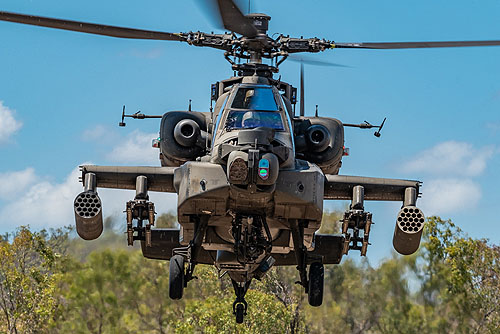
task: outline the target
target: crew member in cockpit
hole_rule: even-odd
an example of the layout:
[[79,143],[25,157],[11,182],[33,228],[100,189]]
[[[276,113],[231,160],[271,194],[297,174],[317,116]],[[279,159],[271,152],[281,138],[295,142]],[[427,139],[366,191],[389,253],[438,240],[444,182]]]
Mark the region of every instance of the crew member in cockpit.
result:
[[248,111],[243,115],[241,125],[242,123],[242,128],[254,128],[260,126],[261,124],[260,116],[258,112]]
[[245,94],[244,105],[244,109],[251,109],[252,104],[252,100],[254,96],[255,92],[253,89],[248,89]]

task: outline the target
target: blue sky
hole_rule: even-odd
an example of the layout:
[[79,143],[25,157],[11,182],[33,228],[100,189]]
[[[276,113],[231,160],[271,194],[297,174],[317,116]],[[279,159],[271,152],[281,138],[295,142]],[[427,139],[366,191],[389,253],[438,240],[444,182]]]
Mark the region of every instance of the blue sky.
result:
[[[11,231],[21,224],[29,224],[35,228],[52,227],[73,223],[71,202],[81,189],[76,168],[81,163],[136,165],[158,165],[157,152],[150,147],[150,140],[156,136],[159,124],[155,120],[129,121],[126,128],[117,127],[123,104],[129,112],[141,111],[152,114],[185,109],[192,98],[194,110],[208,111],[210,84],[233,74],[220,51],[193,47],[176,42],[125,40],[0,22],[0,232]],[[346,128],[346,144],[352,154],[345,158],[341,174],[415,179],[424,181],[420,205],[425,213],[450,218],[471,235],[500,243],[500,221],[494,210],[498,207],[500,182],[500,47],[379,51],[373,50],[335,50],[308,56],[349,66],[341,68],[306,66],[306,114],[312,115],[318,103],[320,116],[336,117],[347,123],[388,119],[381,138],[375,138],[372,132]],[[252,0],[252,9],[271,15],[270,31],[305,37],[319,37],[342,42],[472,40],[500,39],[500,2],[491,0],[473,1],[340,1]],[[54,1],[0,0],[0,10],[107,24],[173,32],[218,31],[195,1]],[[365,208],[373,213],[375,222],[368,256],[373,262],[390,255],[392,234],[399,203],[368,203]],[[120,214],[126,201],[134,196],[129,192],[101,190],[106,214]],[[281,68],[282,79],[298,86],[299,64],[286,61]],[[155,195],[157,211],[164,212],[175,208],[175,196]],[[344,203],[325,203],[326,208],[342,208]]]

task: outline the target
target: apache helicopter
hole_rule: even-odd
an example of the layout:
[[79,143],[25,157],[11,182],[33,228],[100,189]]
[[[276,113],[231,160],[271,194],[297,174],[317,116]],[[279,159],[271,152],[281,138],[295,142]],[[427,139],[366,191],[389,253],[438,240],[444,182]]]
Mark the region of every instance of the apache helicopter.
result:
[[[172,33],[127,28],[4,12],[0,12],[0,20],[122,38],[180,41],[191,45],[221,49],[237,75],[211,85],[211,98],[215,105],[209,112],[185,111],[170,111],[161,116],[122,113],[122,127],[126,116],[137,119],[161,118],[160,135],[152,144],[159,149],[160,167],[81,166],[84,191],[75,198],[74,207],[77,234],[85,240],[97,239],[103,231],[102,204],[96,188],[136,189],[135,198],[126,203],[127,240],[130,246],[139,239],[144,257],[170,261],[169,294],[172,299],[181,299],[189,281],[193,280],[196,264],[215,265],[221,272],[229,274],[236,296],[232,309],[238,323],[242,323],[248,307],[244,297],[253,279],[261,279],[272,266],[295,265],[299,273],[299,282],[304,288],[311,306],[322,305],[324,277],[324,264],[338,264],[349,250],[359,250],[362,256],[366,256],[373,215],[364,209],[364,200],[401,201],[403,206],[397,215],[392,245],[399,254],[412,254],[418,249],[424,225],[424,213],[415,205],[420,193],[421,181],[338,175],[346,150],[344,146],[344,127],[377,128],[377,138],[386,120],[378,127],[369,123],[347,124],[330,117],[305,117],[302,93],[299,116],[295,114],[297,88],[273,76],[289,55],[296,53],[317,52],[341,48],[388,49],[481,46],[500,45],[500,41],[413,42],[389,43],[342,43],[316,38],[297,38],[281,35],[274,39],[267,35],[269,16],[262,14],[244,15],[232,0],[214,1],[224,27],[231,32],[220,34],[198,32]],[[149,201],[148,191],[178,193],[178,229],[155,229],[155,204]],[[316,233],[321,225],[324,200],[350,200],[351,204],[342,218],[342,235],[324,235]],[[270,59],[270,64],[263,63],[263,59]]]

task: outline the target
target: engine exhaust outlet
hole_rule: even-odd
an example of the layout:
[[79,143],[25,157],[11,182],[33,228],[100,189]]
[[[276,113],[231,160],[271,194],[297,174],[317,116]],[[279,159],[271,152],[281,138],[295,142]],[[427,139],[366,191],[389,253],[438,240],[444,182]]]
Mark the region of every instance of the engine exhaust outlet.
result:
[[414,206],[404,206],[399,212],[397,218],[393,239],[393,245],[395,250],[402,255],[409,255],[415,253],[419,247],[425,221],[425,217],[422,211],[418,208]]
[[198,123],[191,119],[185,119],[178,122],[174,129],[173,135],[175,139],[178,144],[184,147],[191,147],[195,145],[201,132]]

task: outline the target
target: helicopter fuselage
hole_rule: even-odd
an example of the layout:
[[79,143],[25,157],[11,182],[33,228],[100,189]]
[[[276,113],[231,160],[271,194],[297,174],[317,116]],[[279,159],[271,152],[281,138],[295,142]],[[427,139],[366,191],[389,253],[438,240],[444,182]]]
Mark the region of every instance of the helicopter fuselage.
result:
[[[301,69],[301,100],[300,117],[295,115],[294,108],[297,101],[297,90],[287,83],[273,79],[273,73],[278,73],[280,64],[295,53],[313,53],[337,49],[397,49],[490,46],[500,46],[500,40],[464,41],[338,43],[328,39],[267,35],[270,16],[260,13],[245,15],[233,0],[212,1],[227,33],[186,32],[176,33],[128,28],[0,11],[0,20],[19,23],[121,38],[172,41],[180,41],[194,46],[215,48],[224,51],[224,56],[238,76],[213,84],[211,94],[216,107],[209,112],[171,111],[163,115],[149,116],[138,113],[126,116],[123,110],[121,126],[125,125],[124,118],[161,118],[160,138],[153,143],[160,148],[161,167],[121,166],[81,166],[84,191],[75,198],[74,209],[77,234],[87,240],[98,238],[103,230],[102,204],[97,193],[97,188],[136,189],[135,198],[126,203],[127,241],[130,246],[137,240],[141,242],[143,255],[150,258],[170,260],[169,294],[172,299],[180,299],[188,282],[193,279],[196,264],[210,264],[229,273],[236,295],[233,310],[237,323],[242,323],[247,311],[247,304],[244,298],[253,278],[260,279],[274,265],[296,265],[311,307],[322,304],[324,273],[323,264],[338,263],[349,250],[359,250],[362,256],[366,256],[373,214],[365,212],[364,201],[402,201],[402,208],[397,215],[392,244],[400,254],[408,255],[416,252],[419,246],[425,220],[423,213],[416,205],[421,183],[417,181],[356,176],[338,175],[344,153],[344,127],[378,128],[374,135],[378,138],[385,121],[376,126],[366,122],[359,124],[344,124],[333,117],[304,117],[303,73]],[[155,205],[149,201],[148,191],[177,193],[179,229],[155,229]],[[322,235],[317,233],[322,218],[323,200],[351,200],[342,220],[342,235]]]
[[[196,117],[189,118],[194,112],[182,112],[185,118],[172,128],[171,116],[167,112],[162,123],[161,142],[170,140],[169,134],[178,132],[188,138],[192,133],[212,132],[205,140],[206,154],[191,161],[179,162],[179,157],[168,157],[172,150],[168,143],[161,145],[162,164],[180,166],[175,170],[173,184],[178,194],[178,219],[180,226],[180,245],[188,245],[193,238],[197,227],[196,216],[209,214],[207,236],[202,244],[203,250],[216,252],[216,263],[220,268],[246,273],[240,277],[245,278],[270,254],[289,254],[293,247],[289,221],[293,219],[302,221],[304,225],[303,232],[304,247],[313,252],[313,235],[320,227],[323,209],[323,189],[325,181],[324,172],[316,164],[296,158],[295,139],[305,134],[294,135],[294,117],[290,100],[264,77],[248,76],[222,91],[216,102],[214,114],[203,114],[207,119],[199,124],[200,130],[189,128],[198,126],[193,123],[184,124],[184,119],[196,120]],[[268,253],[263,249],[244,261],[234,249],[240,235],[235,235],[234,222],[236,218],[251,221],[263,218],[268,229],[271,247]],[[323,133],[321,127],[313,136],[317,141],[312,144],[302,143],[302,150],[310,149],[316,143],[321,151],[333,150],[335,146],[343,147],[343,132],[337,134]],[[332,247],[333,253],[328,256],[336,263],[341,259],[340,247]],[[331,165],[339,166],[342,154],[336,154]],[[308,122],[310,128],[310,119],[296,119],[297,124]],[[196,146],[197,140],[191,140],[192,146]],[[180,112],[174,112],[180,117]],[[339,142],[329,139],[334,138]]]

